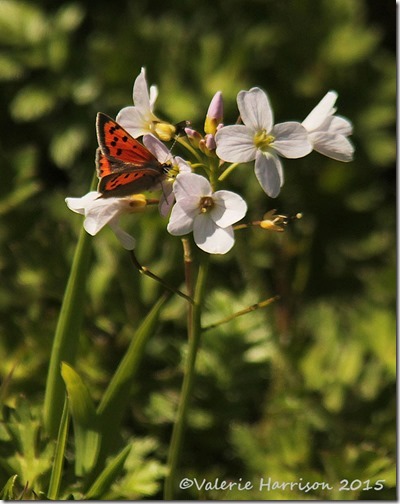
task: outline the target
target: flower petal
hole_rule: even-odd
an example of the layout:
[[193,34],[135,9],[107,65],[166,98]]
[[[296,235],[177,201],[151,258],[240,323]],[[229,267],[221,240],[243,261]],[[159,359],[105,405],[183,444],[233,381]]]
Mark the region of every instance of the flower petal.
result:
[[243,125],[223,126],[216,134],[215,138],[217,146],[216,151],[217,156],[221,159],[228,162],[248,162],[254,160],[256,155],[257,150],[254,144],[254,131]]
[[206,196],[210,196],[212,193],[211,185],[206,178],[200,175],[192,173],[188,173],[184,172],[177,175],[176,180],[173,186],[174,193],[177,201],[184,199],[189,198],[196,201],[196,204],[201,197]]
[[312,151],[312,146],[309,141],[307,131],[299,122],[286,122],[275,125],[270,134],[275,137],[275,139],[272,145],[275,150],[280,154],[288,158],[297,158],[304,157]]
[[160,199],[159,206],[159,212],[162,217],[166,217],[168,214],[175,200],[175,196],[173,192],[173,187],[170,181],[166,180],[161,183],[162,191],[162,195]]
[[109,221],[109,225],[113,231],[124,248],[128,250],[132,250],[134,249],[136,244],[136,240],[130,235],[122,229],[120,228],[117,216]]
[[305,128],[310,132],[320,127],[327,117],[334,114],[336,110],[334,107],[334,105],[337,99],[338,95],[335,91],[329,91],[309,114],[302,123]]
[[264,130],[268,133],[272,129],[273,123],[273,114],[267,94],[257,86],[247,91],[239,91],[237,98],[237,103],[241,118],[244,124],[257,132],[258,131]]
[[174,159],[174,160],[177,165],[179,169],[179,173],[191,173],[192,170],[190,165],[188,164],[189,163],[179,156],[175,156]]
[[125,129],[135,138],[137,138],[146,134],[150,133],[150,129],[149,125],[151,120],[143,115],[137,107],[132,106],[128,106],[120,110],[116,118],[116,122],[118,123]]
[[99,231],[115,217],[119,215],[123,210],[120,199],[116,198],[108,198],[106,199],[98,199],[85,209],[85,215],[84,228],[89,234],[94,235]]
[[268,196],[274,198],[279,195],[281,186],[283,185],[283,171],[281,163],[278,157],[271,154],[263,154],[259,152],[256,159],[255,166],[255,174],[261,186]]
[[222,228],[218,227],[210,217],[206,214],[201,214],[196,217],[193,226],[193,234],[194,240],[198,247],[204,251],[211,254],[225,254],[234,246],[234,233],[232,227]]
[[135,106],[142,112],[146,113],[152,112],[148,87],[146,79],[145,68],[141,67],[141,72],[134,82],[133,91],[133,101]]
[[97,199],[102,195],[96,191],[91,191],[82,197],[78,198],[68,197],[64,199],[69,209],[77,213],[84,215],[87,206],[93,203]]
[[150,88],[149,99],[150,105],[150,109],[153,110],[154,108],[155,102],[158,96],[158,89],[156,85],[151,85]]
[[315,150],[321,154],[336,160],[344,162],[348,162],[352,161],[354,152],[354,147],[350,141],[343,135],[328,135],[324,133],[317,132],[315,133],[310,133],[310,139],[313,144]]
[[244,217],[247,211],[247,205],[244,199],[237,194],[230,191],[221,190],[213,193],[214,206],[210,214],[211,217],[218,226],[225,228],[235,223]]
[[165,163],[171,160],[172,156],[170,151],[164,143],[163,143],[157,138],[152,134],[146,134],[143,138],[143,143],[148,150],[155,156],[160,163]]
[[172,209],[170,219],[167,228],[168,232],[173,235],[178,236],[184,235],[190,233],[193,228],[193,223],[194,215],[192,216],[185,211],[177,202]]
[[330,119],[332,120],[331,121],[329,131],[330,133],[341,134],[347,136],[351,135],[353,131],[353,126],[351,122],[347,118],[340,116],[335,116]]

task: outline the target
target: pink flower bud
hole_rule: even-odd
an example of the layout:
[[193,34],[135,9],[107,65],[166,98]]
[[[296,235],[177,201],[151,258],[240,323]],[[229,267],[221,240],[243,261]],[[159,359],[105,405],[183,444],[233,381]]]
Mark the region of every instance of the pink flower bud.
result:
[[218,124],[222,122],[223,118],[223,100],[221,91],[217,91],[211,101],[208,109],[205,121],[204,129],[205,133],[214,135],[216,132]]
[[194,147],[198,148],[199,144],[199,143],[202,139],[202,136],[196,130],[186,127],[188,128],[184,128],[184,130],[189,140],[192,144]]

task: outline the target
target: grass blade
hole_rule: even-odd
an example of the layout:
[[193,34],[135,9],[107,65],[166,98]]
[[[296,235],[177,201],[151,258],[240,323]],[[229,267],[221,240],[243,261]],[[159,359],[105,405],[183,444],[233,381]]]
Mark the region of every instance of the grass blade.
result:
[[129,392],[132,382],[141,360],[147,341],[154,332],[159,316],[160,311],[163,305],[170,294],[167,293],[158,300],[137,330],[134,337],[116,371],[104,394],[97,410],[97,414],[99,415],[103,434],[103,444],[101,453],[99,459],[104,461],[115,439],[114,434],[118,432],[118,428],[123,415],[129,400]]
[[131,449],[131,445],[127,445],[111,462],[110,460],[106,467],[92,485],[85,496],[86,500],[98,499],[103,498],[105,493],[108,491],[122,469],[126,459]]
[[66,396],[64,404],[57,441],[54,460],[50,480],[48,493],[47,497],[51,500],[58,500],[60,486],[61,486],[62,475],[65,451],[67,440],[69,425],[69,411],[68,400]]

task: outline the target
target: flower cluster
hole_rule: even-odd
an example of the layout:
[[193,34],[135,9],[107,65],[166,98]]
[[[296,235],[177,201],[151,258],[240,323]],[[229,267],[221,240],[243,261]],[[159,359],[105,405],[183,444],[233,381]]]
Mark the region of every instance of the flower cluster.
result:
[[[233,125],[223,125],[223,99],[220,90],[214,95],[206,115],[203,134],[190,127],[184,128],[184,134],[175,126],[158,118],[153,112],[158,92],[155,86],[148,87],[144,68],[134,82],[133,93],[134,105],[123,108],[117,115],[116,122],[134,138],[143,137],[143,145],[165,166],[167,162],[170,170],[162,176],[159,210],[162,217],[169,216],[168,231],[171,235],[181,236],[192,232],[194,240],[198,247],[210,254],[225,254],[234,246],[234,225],[244,217],[247,211],[247,204],[241,196],[221,187],[232,170],[242,163],[254,162],[255,175],[266,194],[272,198],[278,197],[284,181],[282,158],[302,158],[313,150],[336,160],[348,162],[352,160],[354,149],[348,137],[352,132],[352,125],[348,119],[335,115],[336,92],[330,90],[302,122],[289,121],[275,124],[273,113],[267,94],[258,87],[238,92],[237,103],[240,115],[240,123]],[[135,240],[119,227],[119,218],[122,214],[143,211],[149,202],[144,195],[134,194],[129,197],[106,197],[95,190],[80,198],[66,198],[67,205],[72,210],[85,216],[84,228],[87,232],[94,235],[108,223],[124,247],[131,250],[135,247]],[[187,153],[187,159],[178,156],[174,157],[164,143],[174,139]],[[282,218],[278,225],[285,221],[284,216],[277,216]],[[281,230],[274,221],[273,227]]]

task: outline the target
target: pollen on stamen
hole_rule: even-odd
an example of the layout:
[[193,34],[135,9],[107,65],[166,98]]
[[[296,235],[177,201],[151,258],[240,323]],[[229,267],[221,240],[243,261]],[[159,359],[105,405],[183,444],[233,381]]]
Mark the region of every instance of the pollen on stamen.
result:
[[263,151],[268,150],[268,149],[275,140],[274,136],[269,134],[264,130],[257,132],[254,136],[254,145],[259,149]]

